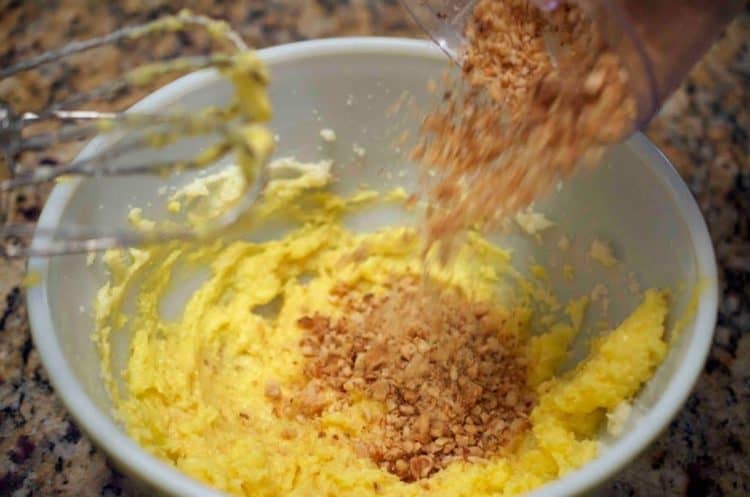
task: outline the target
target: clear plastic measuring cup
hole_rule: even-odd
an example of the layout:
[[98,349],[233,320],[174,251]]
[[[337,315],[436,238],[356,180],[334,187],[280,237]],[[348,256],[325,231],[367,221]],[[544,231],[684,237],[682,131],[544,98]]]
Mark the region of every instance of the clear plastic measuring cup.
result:
[[[728,22],[743,6],[744,0],[578,0],[583,7],[599,25],[612,47],[618,54],[629,73],[633,91],[638,103],[638,126],[642,126],[652,118],[661,105],[720,34]],[[460,63],[466,22],[472,14],[476,0],[400,0],[419,24],[447,54]],[[559,0],[530,0],[539,7],[549,12],[563,3]]]

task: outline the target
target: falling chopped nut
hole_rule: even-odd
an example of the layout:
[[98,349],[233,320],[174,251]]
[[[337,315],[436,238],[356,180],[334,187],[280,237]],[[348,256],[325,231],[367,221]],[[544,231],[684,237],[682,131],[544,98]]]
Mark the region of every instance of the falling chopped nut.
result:
[[335,142],[337,138],[337,136],[334,130],[329,128],[325,128],[320,131],[320,135],[322,139],[326,142],[331,143]]
[[554,226],[555,223],[546,218],[544,214],[528,210],[516,213],[515,219],[516,223],[529,235],[535,235]]
[[567,235],[562,235],[557,244],[558,248],[562,251],[564,252],[570,249],[571,243],[570,239]]
[[562,270],[563,268],[563,275],[565,280],[568,281],[573,281],[575,278],[575,271],[572,265],[566,264],[564,264]]
[[592,290],[590,297],[592,302],[596,302],[602,299],[607,297],[609,295],[609,291],[607,287],[601,283],[597,283]]
[[615,266],[620,261],[614,256],[613,251],[609,243],[596,239],[592,241],[592,243],[589,252],[589,256],[595,261],[605,267],[610,268]]
[[627,284],[629,292],[633,295],[638,295],[641,291],[641,287],[637,277],[634,272],[630,272],[627,276],[628,282]]
[[550,13],[544,13],[529,0],[477,0],[467,23],[463,76],[456,81],[446,80],[441,87],[443,99],[423,120],[418,141],[410,154],[420,165],[424,195],[431,207],[426,216],[425,229],[429,242],[441,241],[447,248],[459,232],[471,226],[490,228],[501,226],[503,219],[523,209],[569,176],[581,165],[595,165],[606,147],[623,139],[635,127],[636,103],[620,60],[606,45],[605,36],[574,2],[564,1]]
[[365,157],[367,152],[365,148],[357,144],[352,145],[352,149],[355,155],[360,158],[364,158]]

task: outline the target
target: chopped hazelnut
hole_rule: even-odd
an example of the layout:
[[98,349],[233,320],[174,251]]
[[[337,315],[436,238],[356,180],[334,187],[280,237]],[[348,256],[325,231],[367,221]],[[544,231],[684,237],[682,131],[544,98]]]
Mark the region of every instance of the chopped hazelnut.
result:
[[339,303],[349,314],[336,321],[318,315],[297,322],[304,333],[299,345],[308,360],[304,370],[309,379],[308,384],[292,396],[291,406],[303,417],[319,416],[332,402],[346,403],[355,389],[384,404],[386,415],[364,417],[379,425],[355,442],[355,450],[407,482],[423,479],[458,459],[491,457],[529,425],[525,418],[533,405],[533,395],[526,387],[526,366],[523,360],[523,349],[512,335],[503,332],[506,316],[488,303],[476,304],[450,289],[426,290],[425,283],[404,277],[391,283],[387,295],[361,295],[351,289],[338,293]]
[[265,386],[265,396],[273,400],[278,400],[281,396],[281,390],[279,385],[274,381],[268,381]]

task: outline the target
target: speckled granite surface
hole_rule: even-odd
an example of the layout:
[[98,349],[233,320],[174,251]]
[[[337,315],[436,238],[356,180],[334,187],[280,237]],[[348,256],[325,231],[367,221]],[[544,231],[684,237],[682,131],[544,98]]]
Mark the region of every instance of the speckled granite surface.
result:
[[[706,216],[719,258],[722,294],[718,324],[711,354],[696,388],[678,417],[652,446],[600,492],[606,496],[750,496],[750,6],[682,86],[648,130],[648,135],[666,152],[690,186]],[[5,261],[0,269],[0,496],[124,496],[149,495],[112,469],[107,460],[72,423],[50,385],[30,338],[21,282],[22,265]],[[369,34],[414,36],[419,34],[394,0],[247,0],[239,1],[195,0],[183,3],[197,11],[230,20],[251,43],[259,47],[301,39],[339,35]],[[148,19],[173,10],[173,2],[156,0],[121,0],[113,3],[90,0],[0,0],[0,65],[61,44],[72,37],[89,37],[125,24]],[[104,79],[146,57],[143,51],[121,52],[113,48],[93,64],[73,64],[12,85],[0,81],[0,95],[26,108],[40,105],[74,90],[94,78]],[[153,54],[204,50],[205,40],[174,37],[159,44]],[[39,213],[40,200],[32,195],[18,205],[19,214],[31,219]]]

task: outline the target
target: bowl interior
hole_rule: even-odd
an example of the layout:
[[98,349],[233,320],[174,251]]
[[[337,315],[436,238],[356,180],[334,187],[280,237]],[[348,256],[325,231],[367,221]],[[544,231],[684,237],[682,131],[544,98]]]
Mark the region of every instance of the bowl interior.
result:
[[[610,471],[641,447],[666,423],[690,388],[705,354],[715,311],[715,270],[702,219],[683,185],[667,163],[640,135],[611,151],[601,168],[579,174],[535,208],[557,224],[534,238],[518,231],[494,239],[514,250],[514,261],[522,270],[531,260],[548,267],[551,288],[563,300],[588,294],[601,282],[609,289],[609,311],[605,317],[601,301],[593,305],[581,337],[576,343],[572,361],[586,353],[589,338],[599,333],[597,323],[606,317],[613,325],[630,312],[640,299],[629,290],[634,277],[642,288],[662,287],[674,290],[675,310],[672,319],[680,316],[697,284],[703,294],[696,316],[675,340],[668,358],[636,401],[636,411],[618,440],[606,440],[600,459],[610,461],[599,473]],[[269,49],[263,53],[272,70],[271,92],[275,108],[274,129],[280,138],[276,156],[294,156],[302,160],[332,159],[338,181],[332,189],[348,192],[364,184],[383,190],[402,184],[409,190],[415,185],[413,169],[391,145],[403,129],[416,129],[419,113],[404,108],[396,117],[387,112],[406,91],[423,111],[431,101],[426,82],[438,78],[448,65],[440,52],[421,42],[373,40],[337,40]],[[90,336],[93,330],[92,307],[97,291],[107,279],[99,261],[89,266],[85,255],[30,261],[30,267],[43,273],[42,283],[29,292],[29,306],[36,340],[46,365],[58,373],[53,381],[86,430],[92,415],[105,422],[96,429],[119,430],[112,422],[111,405],[101,380],[99,356]],[[88,180],[58,185],[43,213],[41,223],[48,226],[79,223],[126,228],[129,206],[143,207],[147,218],[165,217],[165,198],[158,189],[164,184],[144,177],[110,180]],[[226,101],[231,95],[231,86],[211,72],[187,76],[147,98],[138,107],[156,109],[180,105],[191,110]],[[368,229],[384,223],[410,223],[414,220],[399,210],[382,208],[347,220],[354,229]],[[588,253],[593,239],[610,242],[620,263],[612,269],[593,262]],[[79,387],[94,404],[94,412],[77,414],[69,393]],[[114,346],[116,367],[121,367],[127,354],[128,336],[119,334]],[[191,290],[186,284],[164,312],[177,312]],[[323,127],[335,130],[338,139],[331,144],[318,136]],[[177,153],[171,150],[138,152],[127,160],[140,160],[149,155]],[[146,463],[123,462],[150,480]],[[197,152],[205,143],[192,141],[181,144],[181,151]],[[572,265],[576,276],[572,282],[563,278],[563,265]],[[596,477],[576,481],[568,490],[588,486]],[[102,139],[91,143],[84,154],[108,145]],[[557,246],[564,235],[572,241],[569,249],[564,251]],[[172,186],[187,183],[191,174],[171,179]],[[98,441],[107,447],[107,433],[99,431]],[[51,349],[60,349],[62,356],[51,356]],[[365,152],[362,157],[356,151],[360,146]]]

